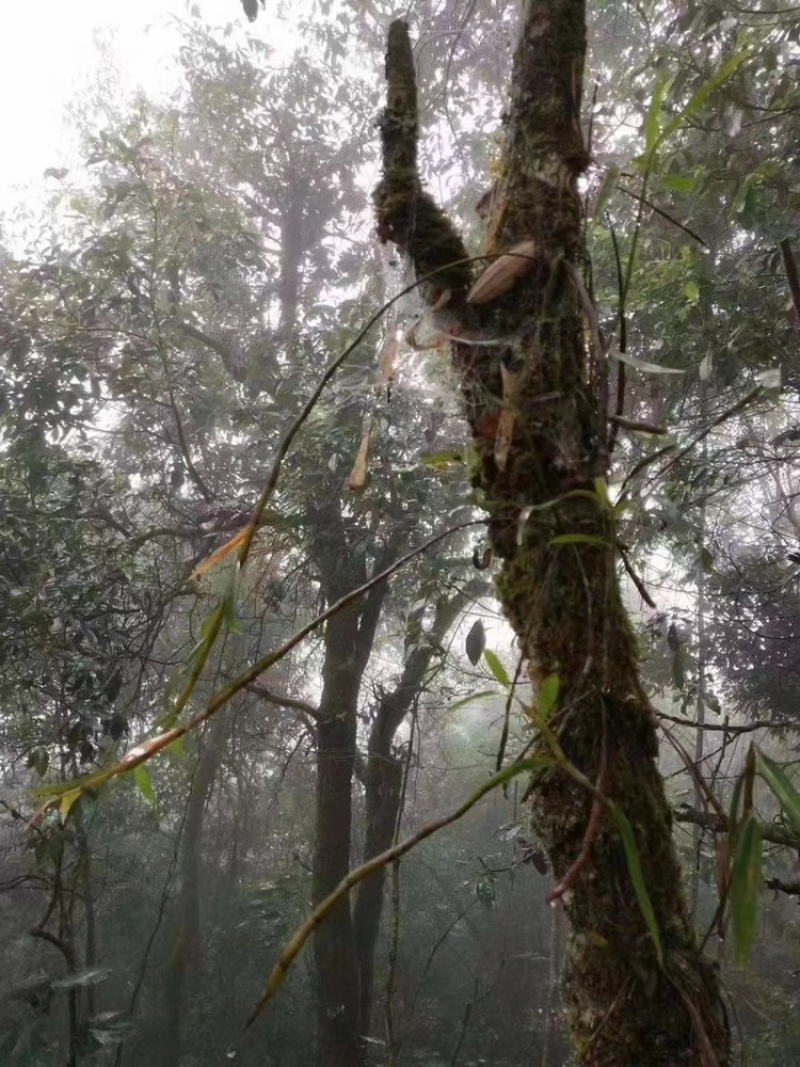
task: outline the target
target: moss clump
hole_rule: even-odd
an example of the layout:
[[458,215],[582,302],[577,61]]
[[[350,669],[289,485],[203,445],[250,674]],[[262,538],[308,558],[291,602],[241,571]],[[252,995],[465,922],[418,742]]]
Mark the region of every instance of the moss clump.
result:
[[424,287],[423,298],[433,303],[443,291],[450,290],[452,303],[461,305],[471,283],[472,277],[465,246],[453,223],[423,188],[417,168],[418,118],[414,64],[407,24],[398,19],[390,27],[386,59],[387,105],[379,120],[382,148],[383,176],[373,195],[379,238],[384,242],[391,241],[411,260],[418,280],[433,275]]

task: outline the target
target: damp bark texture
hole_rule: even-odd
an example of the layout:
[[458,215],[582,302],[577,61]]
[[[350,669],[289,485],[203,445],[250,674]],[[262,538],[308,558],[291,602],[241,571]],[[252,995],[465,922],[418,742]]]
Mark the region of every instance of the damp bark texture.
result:
[[[454,345],[453,358],[477,455],[474,482],[490,515],[491,540],[500,564],[497,593],[526,653],[534,685],[555,674],[560,682],[558,703],[549,724],[566,758],[585,784],[558,767],[538,774],[530,785],[532,821],[549,855],[570,924],[565,989],[575,1060],[584,1067],[723,1067],[730,1063],[730,1033],[715,971],[702,957],[688,918],[670,811],[656,763],[658,746],[654,715],[639,681],[635,642],[619,590],[613,513],[604,490],[607,467],[606,367],[583,278],[582,217],[576,182],[587,161],[579,117],[586,36],[584,0],[527,0],[514,64],[501,173],[494,195],[484,254],[498,256],[522,245],[530,260],[509,291],[486,303],[466,302],[473,279],[462,240],[455,228],[424,190],[416,169],[417,114],[413,54],[406,24],[399,20],[390,27],[387,54],[388,103],[381,122],[384,172],[374,196],[379,235],[411,259],[418,279],[432,274],[422,294],[460,318],[462,343]],[[662,959],[648,930],[616,823],[609,813],[611,803],[628,818],[659,935]],[[554,745],[541,738],[538,751],[552,754]]]

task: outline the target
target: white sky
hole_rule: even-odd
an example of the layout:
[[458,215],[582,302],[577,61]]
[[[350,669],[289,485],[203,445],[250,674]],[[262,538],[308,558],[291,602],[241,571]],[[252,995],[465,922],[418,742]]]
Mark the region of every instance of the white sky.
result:
[[191,8],[199,9],[202,23],[219,26],[228,22],[257,35],[269,33],[270,20],[263,11],[252,28],[247,22],[239,0],[117,0],[36,0],[0,0],[0,207],[5,208],[19,199],[24,185],[40,177],[46,167],[69,165],[72,136],[64,118],[65,110],[91,84],[102,61],[96,45],[97,38],[111,43],[113,60],[122,73],[124,88],[134,90],[139,84],[151,95],[172,88],[178,70],[174,60],[169,62],[175,39],[168,26],[175,17],[191,22]]

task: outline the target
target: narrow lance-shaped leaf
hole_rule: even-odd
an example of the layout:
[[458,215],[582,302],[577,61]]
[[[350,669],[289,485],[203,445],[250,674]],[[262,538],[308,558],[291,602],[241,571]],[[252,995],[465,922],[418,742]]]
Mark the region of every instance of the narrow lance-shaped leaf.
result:
[[618,827],[625,852],[628,870],[642,915],[651,937],[659,964],[663,964],[663,952],[659,929],[650,897],[645,882],[637,846],[631,825],[624,813],[616,805],[610,804],[610,810]]
[[762,839],[760,826],[754,817],[749,815],[737,836],[730,882],[730,895],[735,947],[737,961],[740,965],[747,961],[755,939],[758,899],[762,882],[761,865]]
[[144,765],[140,764],[134,768],[133,773],[134,780],[141,794],[154,809],[157,805],[156,798],[151,779]]
[[551,674],[544,679],[539,688],[536,704],[537,720],[547,723],[556,706],[560,690],[560,677],[556,674]]
[[782,767],[760,752],[757,757],[757,770],[788,816],[795,831],[800,832],[800,795],[790,781]]
[[484,659],[496,681],[506,689],[510,688],[511,683],[508,675],[503,665],[496,654],[492,651],[488,649],[484,651]]

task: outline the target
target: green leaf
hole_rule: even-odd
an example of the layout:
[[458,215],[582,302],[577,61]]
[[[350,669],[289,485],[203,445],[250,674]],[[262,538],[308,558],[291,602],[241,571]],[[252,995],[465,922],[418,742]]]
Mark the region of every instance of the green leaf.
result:
[[737,838],[731,873],[730,894],[735,947],[737,962],[741,965],[746,961],[752,948],[755,937],[758,901],[762,882],[761,867],[762,854],[760,825],[751,815],[745,822]]
[[593,483],[595,492],[598,499],[606,509],[611,509],[612,505],[608,489],[608,485],[606,479],[602,477],[595,477]]
[[671,84],[671,80],[665,71],[660,71],[657,77],[645,122],[645,155],[649,160],[655,153],[662,138],[661,127],[661,118],[664,99],[668,88]]
[[29,754],[26,764],[27,768],[33,768],[41,778],[45,776],[49,765],[49,754],[44,746],[37,746]]
[[663,952],[659,930],[651,900],[645,884],[638,851],[631,825],[625,814],[612,802],[609,807],[619,830],[625,853],[629,873],[643,918],[651,937],[659,964],[663,966]]
[[800,795],[790,781],[782,767],[765,755],[759,752],[757,756],[757,773],[761,776],[788,816],[795,831],[800,833]]
[[714,91],[727,81],[743,62],[749,58],[752,54],[748,49],[729,58],[716,73],[706,80],[692,96],[686,107],[673,119],[664,128],[659,139],[659,143],[667,138],[678,129],[685,119],[693,115],[702,108]]
[[486,642],[485,630],[481,619],[477,619],[474,623],[466,637],[465,642],[465,652],[470,662],[474,667],[478,664],[485,648]]
[[470,695],[456,702],[449,707],[448,711],[453,712],[472,703],[488,697],[497,697],[496,690],[485,690]]
[[734,838],[739,816],[739,811],[741,796],[743,785],[743,776],[739,775],[736,779],[732,793],[729,808],[730,837]]
[[421,464],[437,469],[441,469],[446,468],[453,464],[464,464],[464,457],[462,451],[458,450],[446,450],[428,456],[422,457]]
[[486,649],[483,654],[484,659],[496,681],[506,689],[510,688],[511,683],[507,673],[503,665],[497,656],[493,651]]
[[[222,603],[223,613],[223,620],[229,632],[233,634],[242,634],[243,630],[236,613],[237,605],[237,598],[233,589],[229,589]],[[232,567],[232,578],[234,578],[236,569]]]
[[688,665],[688,657],[685,651],[681,646],[677,646],[674,651],[672,662],[672,675],[673,685],[680,691],[684,691],[686,680],[686,669]]
[[184,758],[186,754],[185,741],[183,737],[177,737],[168,745],[166,750],[180,759]]
[[648,374],[681,375],[686,373],[684,369],[668,367],[637,359],[626,354],[620,353],[616,353],[611,356],[618,361],[623,363],[643,373]]
[[157,808],[157,802],[151,779],[146,769],[143,764],[139,764],[133,770],[133,777],[136,784],[143,797],[153,808]]
[[661,177],[661,184],[670,191],[680,193],[689,193],[693,191],[698,180],[692,176],[669,175]]
[[560,678],[558,674],[550,674],[542,682],[538,691],[536,705],[536,715],[537,721],[546,723],[549,719],[556,706],[560,690]]
[[684,295],[689,303],[696,303],[699,299],[700,291],[697,282],[693,280],[688,280],[684,286]]

